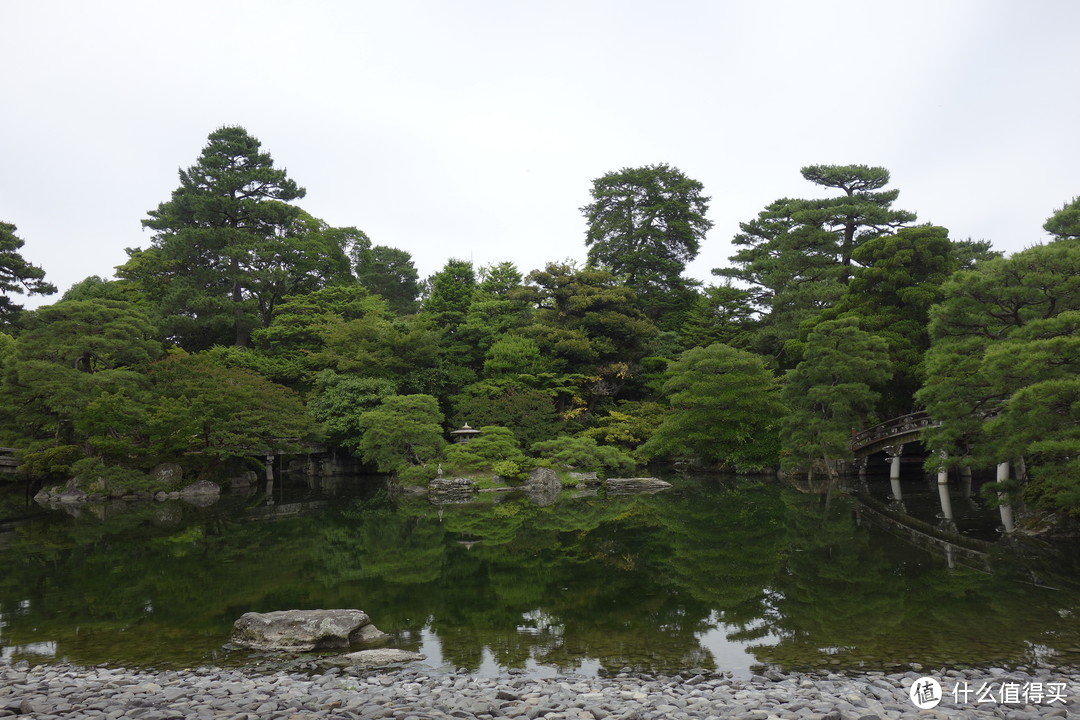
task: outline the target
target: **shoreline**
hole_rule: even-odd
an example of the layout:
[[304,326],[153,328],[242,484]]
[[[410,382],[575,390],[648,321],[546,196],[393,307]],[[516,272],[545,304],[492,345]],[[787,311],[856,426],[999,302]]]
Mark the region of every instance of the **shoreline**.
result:
[[[716,717],[745,720],[904,720],[919,718],[1006,718],[1010,720],[1069,717],[1080,700],[1080,669],[1033,668],[887,673],[872,671],[859,675],[777,673],[737,680],[720,673],[669,675],[622,672],[606,677],[571,676],[533,677],[519,670],[492,679],[465,674],[441,674],[415,667],[378,670],[346,668],[311,673],[211,667],[183,670],[146,670],[66,665],[36,665],[0,661],[0,717],[170,720],[177,717],[204,720],[280,718],[284,720],[312,720],[319,718],[412,720],[521,718],[525,720],[709,720]],[[920,710],[911,698],[910,687],[927,676],[940,681],[942,701],[936,708]],[[982,686],[989,686],[989,696],[975,697]]]

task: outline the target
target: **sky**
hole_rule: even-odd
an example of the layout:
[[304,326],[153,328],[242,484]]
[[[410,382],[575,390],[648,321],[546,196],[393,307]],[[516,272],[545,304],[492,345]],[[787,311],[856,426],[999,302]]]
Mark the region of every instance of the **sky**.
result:
[[[712,268],[726,266],[738,228],[777,198],[827,196],[798,173],[809,164],[862,164],[886,167],[900,196],[894,206],[949,229],[952,238],[988,240],[1007,254],[1049,240],[1041,224],[1080,193],[1080,41],[1080,4],[1070,0],[745,0],[605,0],[163,1],[0,0],[0,220],[17,224],[23,255],[62,290],[92,274],[107,278],[127,259],[125,248],[147,247],[152,237],[139,222],[179,185],[178,170],[194,165],[212,131],[227,124],[244,126],[308,193],[299,206],[334,226],[358,226],[377,243],[410,251],[423,278],[452,258],[470,259],[478,266],[510,260],[523,272],[586,255],[584,207],[594,179],[623,168],[666,163],[703,183],[713,227],[686,273],[709,283]],[[56,299],[14,298],[31,307]]]

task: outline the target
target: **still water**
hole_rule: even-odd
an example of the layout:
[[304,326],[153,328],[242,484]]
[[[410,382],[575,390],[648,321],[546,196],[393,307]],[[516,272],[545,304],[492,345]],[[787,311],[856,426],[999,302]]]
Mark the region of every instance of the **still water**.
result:
[[[742,677],[762,669],[889,669],[916,663],[931,667],[1080,664],[1080,574],[1072,548],[1032,547],[997,541],[993,513],[971,507],[957,514],[962,536],[945,543],[927,530],[935,521],[928,487],[904,490],[909,509],[928,524],[910,528],[889,518],[884,507],[838,490],[798,489],[770,480],[724,476],[675,477],[673,490],[652,495],[616,496],[565,494],[549,505],[521,495],[485,494],[470,503],[437,505],[418,497],[395,498],[362,479],[346,480],[331,492],[279,484],[273,493],[225,498],[206,508],[181,502],[108,504],[45,511],[9,491],[0,500],[0,518],[23,517],[0,524],[0,655],[39,662],[171,667],[251,662],[252,654],[225,647],[233,621],[248,610],[363,608],[398,647],[425,652],[430,666],[487,674],[524,667],[537,673],[617,671],[625,665],[667,672],[698,667],[729,670]],[[883,480],[871,482],[871,493],[887,493]]]

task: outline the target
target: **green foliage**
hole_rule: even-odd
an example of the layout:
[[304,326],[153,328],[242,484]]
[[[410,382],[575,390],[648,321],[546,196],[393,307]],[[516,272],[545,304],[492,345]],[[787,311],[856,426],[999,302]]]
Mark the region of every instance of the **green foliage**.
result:
[[666,408],[659,403],[651,401],[619,401],[617,408],[595,418],[595,426],[583,430],[580,435],[591,438],[601,444],[619,447],[631,452],[650,439],[659,427],[667,414]]
[[478,370],[481,359],[501,340],[529,323],[533,312],[528,300],[529,293],[522,287],[522,277],[514,264],[508,262],[480,269],[481,280],[474,293],[463,324],[456,330],[455,337],[462,344],[455,347],[459,362],[471,362],[476,357]]
[[99,493],[114,496],[135,492],[168,492],[179,490],[183,485],[183,481],[179,479],[175,480],[172,485],[163,484],[145,473],[135,469],[114,465],[108,465],[98,457],[85,457],[71,464],[70,473],[77,481],[80,488],[89,493]]
[[559,383],[557,402],[559,409],[566,417],[574,417],[591,412],[597,404],[616,397],[625,385],[636,377],[636,363],[645,355],[657,333],[656,328],[637,306],[636,296],[627,286],[618,284],[610,272],[588,268],[581,270],[570,264],[549,263],[544,270],[531,272],[526,280],[530,283],[527,292],[537,310],[532,324],[521,330],[521,334],[536,341],[544,356],[550,358],[553,371],[570,382]]
[[[449,445],[445,452],[446,463],[452,473],[465,473],[489,470],[505,477],[515,477],[520,476],[527,460],[511,430],[505,427],[493,426],[484,426],[479,429],[482,433],[466,443],[457,443]],[[499,465],[502,471],[495,469],[495,465]]]
[[15,339],[10,335],[0,332],[0,374],[2,374],[5,361],[9,358],[13,357],[15,349]]
[[1080,197],[1076,197],[1071,202],[1067,203],[1050,217],[1043,226],[1046,231],[1054,236],[1056,240],[1076,239],[1080,238]]
[[69,301],[43,307],[26,315],[26,328],[17,339],[12,353],[4,363],[4,376],[0,387],[4,400],[0,405],[0,423],[23,444],[48,438],[60,445],[74,444],[84,439],[75,436],[73,426],[94,399],[103,393],[120,393],[136,397],[147,384],[143,373],[148,365],[162,354],[161,344],[152,338],[153,328],[145,315],[124,302],[105,300]]
[[412,395],[395,395],[384,398],[378,407],[361,415],[360,422],[365,429],[358,448],[366,462],[373,464],[382,472],[400,472],[410,466],[425,466],[440,456],[446,443],[441,425],[443,418],[436,399],[429,395],[416,394]]
[[544,358],[536,341],[531,338],[513,335],[505,335],[493,343],[487,352],[483,370],[485,377],[490,378],[525,375],[538,375],[550,370],[546,357]]
[[175,457],[182,454],[197,453],[210,461],[269,452],[296,450],[300,441],[311,438],[315,428],[296,393],[245,369],[220,365],[208,354],[187,355],[177,351],[150,369],[149,376],[154,385],[155,399],[147,410],[146,433],[151,439],[151,449],[157,457]]
[[851,459],[850,440],[853,431],[865,425],[879,397],[872,388],[883,384],[892,373],[886,340],[860,329],[858,319],[846,317],[819,323],[808,337],[804,360],[785,376],[782,397],[790,412],[782,422],[783,467],[813,470],[822,466],[829,475],[838,472],[838,461]]
[[706,287],[697,297],[687,314],[681,330],[683,339],[688,347],[704,347],[717,342],[745,349],[749,344],[756,326],[755,313],[751,292],[726,284]]
[[261,144],[241,127],[223,127],[210,135],[197,163],[180,174],[180,187],[142,222],[155,232],[152,248],[129,250],[130,260],[117,271],[121,277],[134,281],[158,307],[171,332],[187,349],[203,349],[215,344],[248,345],[252,329],[269,325],[282,298],[303,293],[351,277],[345,247],[367,242],[366,236],[354,228],[332,228],[289,203],[306,194],[282,169],[275,168],[269,154],[261,151]]
[[1045,246],[1036,246],[1005,259],[995,259],[953,277],[944,287],[945,300],[931,312],[932,345],[926,356],[927,380],[917,397],[941,426],[926,431],[927,446],[947,453],[949,463],[988,467],[1005,460],[1024,456],[1032,481],[1022,492],[1042,507],[1080,515],[1080,484],[1075,473],[1075,459],[1080,452],[1080,440],[1077,436],[1076,397],[1080,365],[1080,249],[1075,239],[1066,238]]
[[20,305],[13,303],[9,296],[11,293],[48,295],[57,292],[56,287],[44,280],[45,274],[44,270],[27,262],[18,251],[24,246],[24,241],[16,235],[17,227],[13,224],[0,221],[0,326],[11,323],[22,309]]
[[[948,239],[948,231],[942,227],[922,225],[898,230],[895,234],[878,236],[867,240],[853,252],[853,259],[859,263],[844,295],[837,304],[803,326],[803,338],[816,323],[844,316],[857,317],[862,328],[887,340],[893,372],[884,384],[874,388],[882,397],[880,411],[884,418],[912,412],[913,397],[921,383],[923,355],[930,345],[927,330],[930,308],[942,299],[942,285],[950,276],[970,262],[974,256],[985,256],[988,249],[977,243],[954,243]],[[789,343],[789,355],[800,356],[801,350],[794,350],[794,343]]]
[[462,391],[451,398],[453,409],[453,425],[457,428],[467,422],[476,426],[495,425],[507,427],[527,446],[538,441],[552,438],[560,431],[562,424],[550,393],[540,389],[529,387],[519,382],[499,382],[483,381],[466,386]]
[[777,459],[777,428],[784,411],[777,398],[778,384],[761,357],[717,342],[705,348],[691,348],[669,367],[669,378],[663,387],[672,407],[649,440],[639,448],[639,455],[648,458],[672,458],[687,457],[734,466],[742,470],[760,469],[775,464]]
[[403,250],[386,246],[377,245],[359,251],[355,257],[355,276],[360,285],[385,299],[393,312],[400,315],[414,314],[419,308],[418,299],[420,288],[417,271],[410,254]]
[[66,480],[72,476],[73,465],[86,456],[78,445],[54,445],[37,450],[25,452],[21,455],[20,473],[33,480],[50,481]]
[[473,298],[476,287],[476,275],[471,261],[449,259],[442,269],[431,278],[431,290],[423,305],[423,312],[431,317],[437,325],[452,329],[464,322]]
[[809,166],[802,169],[803,177],[818,185],[839,190],[841,195],[828,198],[808,200],[783,198],[769,205],[752,221],[740,224],[741,232],[732,241],[740,249],[730,259],[734,267],[713,270],[715,274],[737,279],[751,286],[755,304],[763,314],[755,345],[761,352],[778,356],[783,367],[792,367],[799,359],[785,352],[785,343],[797,337],[801,323],[836,303],[844,293],[844,287],[852,276],[856,250],[863,244],[915,220],[914,213],[890,208],[899,191],[879,191],[889,182],[889,173],[884,168],[861,165],[843,166]]
[[585,243],[590,247],[588,256],[590,265],[608,268],[616,275],[624,278],[627,286],[636,293],[647,315],[665,329],[676,329],[680,323],[681,315],[693,301],[692,282],[682,277],[686,264],[697,256],[701,242],[713,223],[705,217],[710,199],[702,194],[703,185],[671,166],[660,164],[635,168],[625,168],[596,179],[590,192],[594,201],[581,209],[588,223]]
[[534,443],[531,448],[532,453],[543,460],[558,466],[581,470],[609,470],[616,473],[630,473],[636,469],[637,463],[630,455],[614,447],[597,444],[591,437],[580,437],[562,436],[551,440]]
[[320,373],[316,380],[315,390],[309,402],[308,409],[312,416],[322,424],[323,434],[332,445],[344,448],[355,454],[359,453],[359,443],[364,431],[362,420],[363,414],[375,408],[385,398],[397,393],[397,384],[388,379],[351,375],[341,375],[328,370]]

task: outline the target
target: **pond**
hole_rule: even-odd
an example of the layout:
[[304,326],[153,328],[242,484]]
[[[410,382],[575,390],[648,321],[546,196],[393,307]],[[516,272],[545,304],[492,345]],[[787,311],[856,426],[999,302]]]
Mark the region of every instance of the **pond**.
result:
[[[244,612],[299,608],[361,608],[402,648],[424,652],[433,669],[463,668],[484,675],[522,667],[536,674],[616,672],[625,665],[664,673],[693,668],[731,670],[738,678],[763,669],[887,670],[915,663],[928,667],[1071,665],[1080,662],[1080,585],[1073,551],[997,542],[993,513],[977,508],[956,517],[962,533],[953,544],[932,536],[932,506],[922,530],[897,522],[884,504],[840,491],[805,492],[769,479],[673,475],[674,489],[656,494],[606,497],[568,492],[544,506],[523,495],[483,494],[470,503],[435,505],[423,497],[393,498],[368,479],[344,479],[333,492],[308,489],[300,479],[248,497],[227,497],[206,508],[179,502],[116,503],[50,510],[25,505],[13,487],[0,501],[0,517],[24,516],[0,525],[0,655],[15,659],[170,668],[252,662],[252,653],[225,648],[233,621]],[[935,490],[904,490],[909,509]],[[887,478],[871,480],[871,496],[887,492]]]

